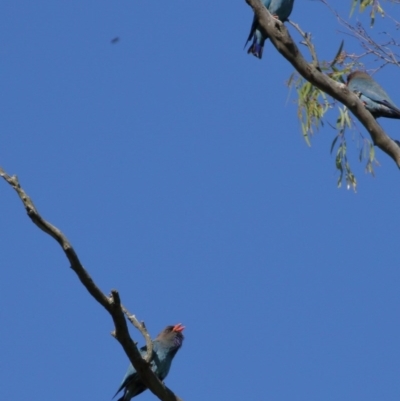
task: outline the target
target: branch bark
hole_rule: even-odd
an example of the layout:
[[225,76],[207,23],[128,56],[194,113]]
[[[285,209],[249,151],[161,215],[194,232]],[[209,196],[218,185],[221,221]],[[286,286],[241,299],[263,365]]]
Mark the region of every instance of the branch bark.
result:
[[252,8],[258,20],[261,29],[266,33],[273,44],[280,54],[296,69],[299,74],[313,85],[345,105],[363,125],[369,133],[374,144],[393,159],[399,169],[400,167],[400,148],[395,141],[388,136],[370,113],[366,109],[363,104],[356,95],[348,90],[346,86],[335,81],[319,70],[315,65],[308,63],[294,42],[284,24],[272,16],[264,6],[260,0],[245,0],[248,5]]
[[[183,401],[162,383],[150,368],[149,362],[152,352],[152,342],[143,322],[141,323],[132,315],[127,311],[121,303],[118,291],[112,289],[110,297],[107,297],[97,286],[91,277],[81,263],[75,251],[65,235],[59,229],[48,222],[41,216],[30,198],[20,185],[16,176],[9,176],[0,166],[0,176],[10,185],[14,188],[22,202],[28,215],[34,224],[57,241],[62,248],[70,264],[71,269],[76,273],[80,281],[97,302],[103,306],[111,316],[114,322],[115,330],[112,334],[122,346],[126,354],[141,378],[150,391],[163,401]],[[135,344],[129,334],[127,323],[124,314],[142,334],[145,338],[148,351],[145,359],[142,358]]]

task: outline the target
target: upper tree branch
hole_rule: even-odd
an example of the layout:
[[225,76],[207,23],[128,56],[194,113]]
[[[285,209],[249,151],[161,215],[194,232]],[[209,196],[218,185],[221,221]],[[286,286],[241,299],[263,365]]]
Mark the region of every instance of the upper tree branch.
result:
[[[145,384],[161,401],[183,401],[162,383],[150,368],[149,362],[152,351],[152,345],[150,337],[143,323],[139,323],[136,318],[127,311],[121,303],[119,295],[117,291],[113,290],[108,298],[96,285],[81,263],[75,251],[64,234],[57,228],[42,218],[30,198],[21,187],[16,176],[9,176],[0,166],[0,176],[15,189],[33,223],[46,233],[52,237],[59,243],[70,263],[70,267],[76,274],[89,293],[109,312],[113,320],[115,327],[114,337],[119,341],[129,359]],[[146,360],[142,358],[135,344],[130,337],[124,313],[128,316],[129,320],[138,328],[145,338],[147,346],[148,352],[146,356]]]
[[374,144],[391,157],[400,169],[400,148],[383,130],[356,95],[349,91],[345,85],[340,84],[321,72],[316,66],[307,62],[301,53],[291,37],[285,26],[271,15],[263,5],[260,0],[245,0],[252,8],[258,20],[260,27],[268,36],[273,44],[283,57],[288,60],[302,77],[321,90],[348,107],[369,133]]

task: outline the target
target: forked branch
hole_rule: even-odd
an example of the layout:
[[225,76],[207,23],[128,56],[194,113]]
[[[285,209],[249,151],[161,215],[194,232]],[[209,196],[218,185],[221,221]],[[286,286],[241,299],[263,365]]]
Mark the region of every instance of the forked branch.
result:
[[[91,277],[81,263],[78,256],[67,238],[59,229],[48,222],[41,216],[30,198],[20,185],[16,176],[9,176],[0,166],[0,176],[10,185],[14,188],[22,202],[28,215],[34,224],[57,241],[62,248],[70,264],[71,269],[76,273],[80,281],[97,302],[101,304],[109,313],[113,320],[115,328],[112,334],[116,338],[123,348],[126,354],[147,387],[162,401],[183,401],[162,383],[150,368],[149,362],[152,352],[152,342],[144,324],[138,321],[134,315],[131,315],[121,303],[119,294],[116,290],[112,290],[109,298],[99,289]],[[142,334],[145,338],[148,352],[145,359],[142,358],[135,344],[129,334],[127,323],[124,315],[126,315],[131,322]]]

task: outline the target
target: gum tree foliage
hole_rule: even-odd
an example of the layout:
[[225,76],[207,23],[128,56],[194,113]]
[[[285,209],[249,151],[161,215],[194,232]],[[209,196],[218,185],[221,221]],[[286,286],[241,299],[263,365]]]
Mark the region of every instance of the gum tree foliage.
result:
[[[386,13],[386,8],[390,4],[400,5],[400,0],[349,0],[349,16],[340,15],[335,9],[335,2],[327,0],[315,0],[324,4],[333,18],[337,19],[339,32],[343,35],[343,40],[333,54],[331,60],[319,60],[313,44],[311,34],[303,31],[297,23],[289,21],[301,36],[300,42],[301,52],[306,47],[310,56],[309,65],[344,87],[347,75],[353,70],[365,70],[371,75],[390,64],[399,67],[399,49],[400,43],[386,31],[397,31],[400,27],[400,22],[396,21],[392,16]],[[374,153],[376,145],[393,158],[400,169],[399,159],[400,143],[393,139],[380,129],[384,136],[392,142],[391,146],[382,145],[367,128],[370,135],[366,135],[357,124],[359,119],[364,126],[369,126],[366,122],[349,113],[349,108],[316,84],[311,78],[297,69],[298,63],[290,60],[274,41],[272,41],[278,49],[292,64],[295,68],[295,72],[289,78],[288,85],[296,94],[296,101],[298,108],[298,117],[300,122],[302,134],[307,144],[311,146],[312,137],[322,126],[331,126],[335,131],[335,135],[332,141],[331,153],[335,154],[335,162],[339,175],[337,183],[339,188],[344,182],[348,189],[356,190],[357,180],[352,170],[349,159],[348,149],[355,150],[360,162],[364,164],[367,172],[374,175],[374,167],[379,164]],[[365,26],[360,22],[354,22],[354,15],[360,13],[369,13],[369,25]],[[349,52],[345,46],[350,36],[350,42],[356,43],[356,52]],[[248,4],[254,8],[255,2],[251,0],[246,0]],[[337,114],[332,119],[333,112]],[[291,45],[286,45],[289,50]]]

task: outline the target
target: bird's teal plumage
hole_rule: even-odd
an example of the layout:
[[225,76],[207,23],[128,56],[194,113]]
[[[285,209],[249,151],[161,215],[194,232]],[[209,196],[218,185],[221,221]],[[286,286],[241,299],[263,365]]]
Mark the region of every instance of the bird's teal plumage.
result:
[[[168,374],[174,357],[181,346],[184,338],[182,332],[185,328],[180,324],[173,326],[167,326],[153,341],[153,351],[150,363],[151,368],[157,375],[160,380],[164,380]],[[117,401],[127,401],[146,390],[146,387],[132,365],[130,365],[114,397],[123,389],[124,393]],[[147,347],[145,346],[139,350],[143,358],[147,352]]]
[[365,105],[366,109],[376,118],[381,117],[400,119],[400,111],[383,88],[368,74],[362,71],[354,71],[347,77],[347,85],[349,90],[357,94]]
[[[273,16],[277,17],[280,21],[285,22],[291,14],[293,8],[294,0],[264,0],[263,3],[264,5]],[[248,50],[248,52],[261,59],[263,51],[264,44],[268,37],[263,34],[258,28],[258,22],[255,15],[251,27],[250,33],[246,42],[245,47],[252,38],[254,40]]]

